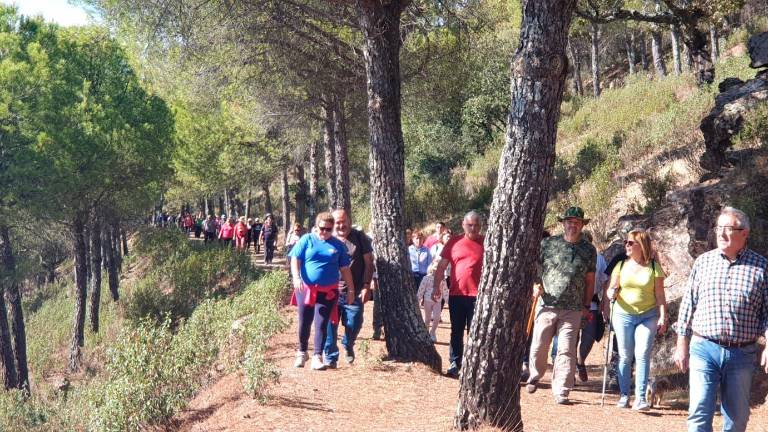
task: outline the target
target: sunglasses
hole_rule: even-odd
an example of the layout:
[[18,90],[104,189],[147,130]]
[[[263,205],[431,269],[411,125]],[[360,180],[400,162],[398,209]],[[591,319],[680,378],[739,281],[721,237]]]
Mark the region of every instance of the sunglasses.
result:
[[636,243],[635,241],[629,240],[625,240],[624,243],[625,246],[633,247]]
[[333,229],[334,228],[324,227],[318,227],[318,230],[322,232],[331,232]]

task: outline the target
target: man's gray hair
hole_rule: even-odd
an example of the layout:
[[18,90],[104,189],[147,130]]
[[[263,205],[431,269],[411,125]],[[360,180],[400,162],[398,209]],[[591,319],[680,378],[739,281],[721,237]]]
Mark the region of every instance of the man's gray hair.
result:
[[719,216],[727,215],[732,216],[737,220],[738,224],[738,228],[749,230],[750,226],[749,218],[746,213],[740,210],[729,206],[725,206],[721,211]]
[[477,221],[482,223],[482,219],[480,214],[473,210],[466,213],[463,218],[464,221],[473,220],[471,219],[477,220]]

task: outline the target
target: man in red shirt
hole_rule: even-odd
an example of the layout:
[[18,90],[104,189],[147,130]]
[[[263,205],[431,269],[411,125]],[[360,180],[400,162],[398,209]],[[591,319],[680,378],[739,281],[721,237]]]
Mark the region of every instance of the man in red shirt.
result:
[[464,216],[462,223],[464,234],[453,238],[446,243],[441,254],[441,258],[434,275],[435,285],[433,293],[434,301],[439,301],[440,293],[439,282],[444,279],[444,275],[447,265],[451,264],[449,298],[449,309],[451,325],[450,348],[450,365],[446,373],[449,377],[457,377],[461,366],[464,344],[464,332],[469,330],[474,312],[479,282],[481,276],[484,251],[484,236],[480,234],[481,226],[480,214],[471,211]]
[[446,226],[444,222],[439,221],[435,223],[434,228],[434,233],[427,238],[423,243],[423,244],[428,250],[433,246],[440,241],[440,236],[447,230]]

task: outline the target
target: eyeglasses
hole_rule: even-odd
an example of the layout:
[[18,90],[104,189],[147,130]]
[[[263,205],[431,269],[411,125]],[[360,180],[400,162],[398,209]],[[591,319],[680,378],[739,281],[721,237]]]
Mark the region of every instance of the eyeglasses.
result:
[[625,240],[624,243],[625,246],[631,247],[635,245],[636,243],[635,241],[631,240]]
[[327,227],[318,227],[318,230],[322,232],[332,232],[333,228]]
[[717,233],[725,232],[723,233],[730,235],[735,231],[741,231],[745,229],[743,228],[739,228],[732,226],[716,226],[713,230]]

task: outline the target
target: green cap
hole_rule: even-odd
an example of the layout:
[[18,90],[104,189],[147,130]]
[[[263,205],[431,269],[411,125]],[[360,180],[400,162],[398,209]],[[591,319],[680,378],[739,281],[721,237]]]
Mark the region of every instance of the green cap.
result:
[[578,219],[582,221],[585,225],[589,223],[590,219],[584,219],[584,212],[582,208],[574,206],[572,206],[565,211],[562,217],[558,217],[558,221],[562,222],[563,220],[571,218]]

